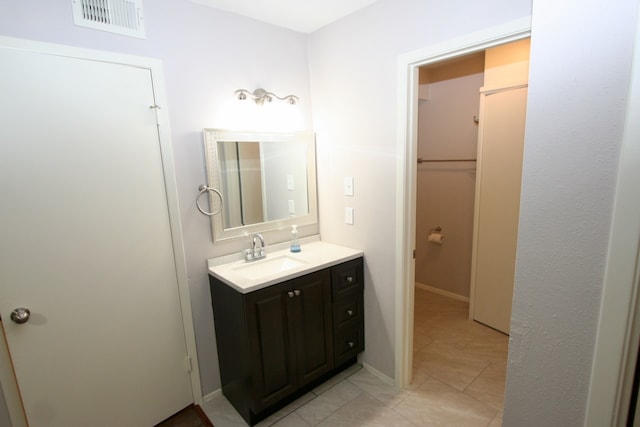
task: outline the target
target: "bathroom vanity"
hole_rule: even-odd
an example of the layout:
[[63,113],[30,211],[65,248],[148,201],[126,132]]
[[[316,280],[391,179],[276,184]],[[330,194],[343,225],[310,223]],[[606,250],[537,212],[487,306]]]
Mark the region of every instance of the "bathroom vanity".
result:
[[318,241],[303,246],[302,252],[294,254],[285,249],[268,254],[265,259],[248,263],[241,260],[220,265],[209,264],[210,282],[223,393],[249,425],[254,424],[355,362],[358,353],[364,350],[364,331],[363,298],[364,285],[362,252]]

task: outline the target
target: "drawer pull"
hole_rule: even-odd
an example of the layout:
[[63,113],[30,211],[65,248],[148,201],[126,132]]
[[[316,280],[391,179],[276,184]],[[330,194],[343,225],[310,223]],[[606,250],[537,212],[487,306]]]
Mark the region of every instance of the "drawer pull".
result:
[[294,296],[294,292],[290,291],[288,291],[288,294],[289,298],[293,298]]
[[354,348],[355,344],[353,341],[349,341],[347,344],[349,348]]
[[353,310],[350,310],[350,309],[346,311],[347,315],[349,316],[353,316]]
[[348,283],[352,283],[354,280],[352,276],[348,276],[347,275],[346,280]]
[[293,291],[295,295],[295,296],[299,296],[301,293],[301,291],[296,289],[296,290]]

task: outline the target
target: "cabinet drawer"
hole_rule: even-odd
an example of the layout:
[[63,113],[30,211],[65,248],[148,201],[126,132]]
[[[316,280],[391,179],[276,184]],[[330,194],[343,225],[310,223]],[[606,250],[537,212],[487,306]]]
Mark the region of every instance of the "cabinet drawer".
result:
[[337,330],[351,325],[363,321],[363,298],[362,293],[358,293],[340,299],[334,302],[333,309],[333,319],[334,329]]
[[363,270],[363,263],[361,258],[355,260],[349,261],[332,268],[332,280],[333,296],[335,300],[349,294],[362,291],[364,287]]
[[362,322],[359,324],[336,333],[334,346],[335,354],[335,364],[337,366],[355,356],[360,352],[364,351],[364,328]]

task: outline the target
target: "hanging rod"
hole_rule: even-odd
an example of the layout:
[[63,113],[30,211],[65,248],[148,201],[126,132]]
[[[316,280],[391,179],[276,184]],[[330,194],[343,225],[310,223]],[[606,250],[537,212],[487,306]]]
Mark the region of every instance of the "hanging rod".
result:
[[474,159],[428,159],[418,158],[417,161],[418,164],[424,163],[437,162],[474,162],[478,160]]

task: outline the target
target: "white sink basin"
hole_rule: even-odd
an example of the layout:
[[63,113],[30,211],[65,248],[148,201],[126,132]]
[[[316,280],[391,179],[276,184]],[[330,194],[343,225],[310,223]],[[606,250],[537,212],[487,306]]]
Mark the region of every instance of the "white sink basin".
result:
[[269,258],[267,254],[267,258],[238,266],[233,268],[234,271],[250,280],[260,279],[261,278],[284,273],[289,270],[304,266],[306,262],[299,259],[296,259],[289,255],[282,255],[270,258]]

